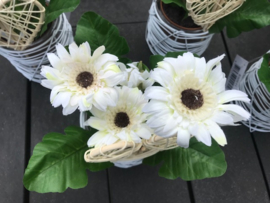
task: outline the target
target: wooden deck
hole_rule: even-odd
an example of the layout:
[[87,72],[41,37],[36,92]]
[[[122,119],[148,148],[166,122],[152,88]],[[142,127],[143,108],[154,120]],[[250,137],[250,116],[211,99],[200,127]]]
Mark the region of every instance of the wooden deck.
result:
[[[89,183],[86,188],[77,190],[68,189],[65,193],[59,193],[39,194],[25,190],[22,183],[24,170],[34,147],[47,132],[63,132],[64,128],[70,125],[79,125],[79,112],[68,116],[63,116],[61,107],[54,109],[49,102],[50,91],[39,84],[27,81],[4,57],[0,56],[0,162],[0,203],[70,203],[74,202],[87,203],[91,202],[112,203],[137,203],[144,202],[149,203],[153,202],[158,203],[231,203],[264,203],[269,202],[270,166],[270,133],[250,133],[248,128],[244,126],[224,128],[229,144],[223,148],[225,153],[228,166],[227,173],[223,177],[188,182],[178,179],[173,181],[158,177],[158,168],[143,165],[128,169],[111,168],[105,171],[94,173],[89,173]],[[148,59],[151,54],[145,41],[145,31],[151,0],[139,0],[135,1],[117,0],[112,1],[104,0],[94,0],[90,1],[82,0],[80,6],[71,16],[71,24],[75,25],[82,13],[91,10],[96,12],[116,25],[129,44],[130,50],[128,57],[134,61],[142,60],[148,65]],[[238,54],[249,60],[261,55],[270,49],[270,27],[242,34],[238,38],[228,39],[225,33],[218,34],[214,36],[208,49],[203,55],[208,60],[224,53],[228,56],[222,61],[223,69],[228,75],[234,57]]]

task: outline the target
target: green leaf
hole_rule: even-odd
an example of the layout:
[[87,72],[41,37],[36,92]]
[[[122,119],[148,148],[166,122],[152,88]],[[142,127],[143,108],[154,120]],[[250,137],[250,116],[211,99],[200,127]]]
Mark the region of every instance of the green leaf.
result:
[[249,31],[255,29],[257,29],[270,25],[270,4],[268,0],[246,0],[241,7],[232,13],[227,16],[224,17],[219,20],[211,27],[209,31],[212,33],[217,33],[221,31],[226,25],[227,33],[228,37],[232,38],[237,36],[243,32]]
[[156,68],[158,62],[162,61],[165,57],[160,55],[151,55],[149,59],[150,65],[150,69],[152,69]]
[[80,0],[51,0],[48,6],[45,4],[45,0],[39,0],[40,3],[44,6],[46,10],[45,15],[45,22],[43,25],[39,34],[40,37],[47,29],[48,24],[50,23],[59,17],[62,13],[71,12],[76,9],[80,2]]
[[29,190],[41,193],[52,192],[64,192],[68,187],[74,189],[85,187],[88,183],[88,179],[86,169],[93,171],[100,171],[113,165],[110,163],[101,163],[97,164],[93,163],[86,163],[84,160],[84,153],[88,150],[87,143],[88,140],[95,130],[87,131],[77,127],[69,127],[65,129],[66,136],[58,133],[50,133],[44,136],[43,140],[35,146],[32,157],[31,157],[24,175],[23,182],[25,187]]
[[131,63],[133,63],[131,62],[133,61],[128,58],[124,57],[120,57],[118,61],[119,62],[126,64]]
[[180,7],[185,8],[183,9],[187,10],[186,7],[186,2],[182,0],[162,0],[163,3],[168,4],[173,3],[179,6]]
[[75,42],[80,45],[86,41],[90,44],[92,52],[93,51],[104,44],[106,49],[105,52],[113,54],[119,57],[128,53],[129,49],[128,45],[125,39],[119,35],[119,31],[116,26],[112,24],[108,21],[97,14],[93,12],[85,12],[82,16],[77,25],[75,37]]
[[179,177],[185,180],[194,180],[207,178],[216,177],[220,176],[224,174],[227,168],[227,164],[225,160],[225,155],[216,142],[212,138],[212,145],[213,146],[209,147],[198,141],[193,137],[190,141],[190,145],[187,149],[179,147],[174,149],[160,152],[157,154],[148,158],[144,159],[143,163],[150,165],[156,165],[162,162],[159,172],[159,176],[169,179],[175,179]]
[[260,68],[258,71],[258,76],[261,82],[264,84],[270,94],[270,73],[269,58],[270,54],[266,54],[263,56],[263,60]]

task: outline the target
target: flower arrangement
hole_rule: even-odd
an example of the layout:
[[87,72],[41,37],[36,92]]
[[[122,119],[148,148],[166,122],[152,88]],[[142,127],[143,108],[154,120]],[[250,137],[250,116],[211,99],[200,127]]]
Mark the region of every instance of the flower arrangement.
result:
[[90,127],[85,130],[78,127],[69,127],[65,129],[65,135],[57,133],[49,133],[35,147],[24,176],[24,185],[28,190],[42,193],[49,192],[62,192],[69,188],[78,189],[86,186],[88,179],[86,169],[94,172],[111,167],[113,162],[117,165],[130,161],[137,161],[143,159],[143,164],[154,165],[162,163],[159,172],[160,176],[170,179],[175,179],[179,177],[185,180],[193,180],[220,176],[225,173],[227,166],[224,154],[218,145],[223,146],[227,144],[226,137],[220,126],[229,125],[237,125],[236,122],[249,119],[250,114],[236,104],[226,104],[231,101],[238,101],[249,102],[247,95],[239,90],[225,90],[226,79],[221,67],[221,61],[224,55],[218,57],[207,62],[191,53],[182,53],[178,52],[168,53],[164,56],[156,55],[150,57],[151,69],[141,62],[132,63],[129,59],[123,57],[129,50],[126,40],[120,36],[117,28],[102,17],[92,12],[88,12],[83,15],[78,23],[74,43],[70,44],[67,50],[61,45],[57,45],[57,54],[47,54],[52,67],[43,66],[42,73],[46,79],[41,82],[46,87],[52,89],[50,101],[54,107],[62,106],[64,115],[70,114],[77,109],[89,115],[84,124]]

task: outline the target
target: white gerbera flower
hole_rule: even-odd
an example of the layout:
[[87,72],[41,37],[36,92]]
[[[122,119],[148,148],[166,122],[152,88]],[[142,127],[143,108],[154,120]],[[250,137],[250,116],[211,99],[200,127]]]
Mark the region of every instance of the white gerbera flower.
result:
[[126,64],[131,68],[126,68],[126,67],[123,63],[119,63],[119,66],[122,71],[125,75],[126,80],[123,80],[125,81],[121,83],[121,85],[130,87],[131,88],[137,87],[143,90],[150,86],[154,83],[153,79],[149,78],[150,74],[149,71],[138,68],[138,66],[142,66],[142,62],[132,62],[134,63]]
[[147,101],[141,91],[137,88],[129,88],[124,86],[123,88],[115,87],[119,95],[119,99],[117,105],[113,107],[108,107],[105,112],[101,111],[94,107],[92,108],[91,112],[94,116],[85,122],[85,125],[88,125],[98,130],[88,141],[88,147],[95,146],[110,145],[120,140],[129,141],[133,141],[136,143],[141,143],[141,138],[148,139],[151,137],[152,131],[146,124],[146,114],[142,112],[142,108],[147,104],[148,100]]
[[102,54],[105,50],[104,46],[97,48],[91,57],[91,49],[87,41],[78,47],[75,43],[69,44],[69,54],[65,48],[60,44],[56,45],[57,55],[50,53],[48,55],[48,59],[53,67],[43,66],[41,73],[48,80],[42,80],[42,85],[52,90],[50,98],[51,102],[54,107],[63,106],[63,114],[66,115],[73,113],[79,106],[80,111],[90,110],[93,104],[97,108],[104,111],[109,106],[115,106],[118,98],[116,90],[113,87],[117,85],[125,79],[123,74],[116,62],[119,59],[115,56],[110,54]]
[[209,146],[211,145],[211,135],[222,147],[227,143],[225,135],[219,125],[236,125],[233,123],[242,120],[247,120],[251,115],[241,107],[233,104],[223,104],[235,100],[247,102],[250,101],[245,93],[237,90],[229,90],[225,91],[225,86],[226,80],[225,75],[222,71],[220,61],[223,59],[224,55],[215,58],[206,63],[204,58],[200,58],[194,57],[192,53],[187,53],[177,58],[164,58],[164,60],[158,63],[158,67],[150,74],[152,78],[162,86],[154,86],[147,88],[145,93],[147,97],[152,100],[144,107],[143,111],[152,115],[147,122],[150,127],[154,129],[156,134],[163,137],[170,137],[177,134],[177,141],[179,145],[185,148],[189,146],[189,142],[191,135],[196,137],[197,140]]

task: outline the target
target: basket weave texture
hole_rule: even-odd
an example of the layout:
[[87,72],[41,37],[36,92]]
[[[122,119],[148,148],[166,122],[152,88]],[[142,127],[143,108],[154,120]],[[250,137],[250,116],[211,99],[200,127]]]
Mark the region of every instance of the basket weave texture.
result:
[[238,9],[243,4],[245,0],[186,0],[186,6],[190,16],[191,16],[194,22],[198,25],[199,25],[206,31],[218,20],[228,15]]
[[44,22],[45,12],[45,8],[36,0],[0,0],[0,46],[2,46],[16,50],[24,50],[32,43],[39,32]]
[[124,161],[130,161],[143,159],[147,157],[151,156],[161,151],[172,149],[178,147],[176,140],[176,136],[168,138],[164,138],[154,135],[148,140],[143,139],[141,143],[137,143],[124,141],[120,141],[115,143],[111,145],[94,148],[90,149],[85,152],[84,158],[86,162],[97,163],[111,161],[109,162]]

